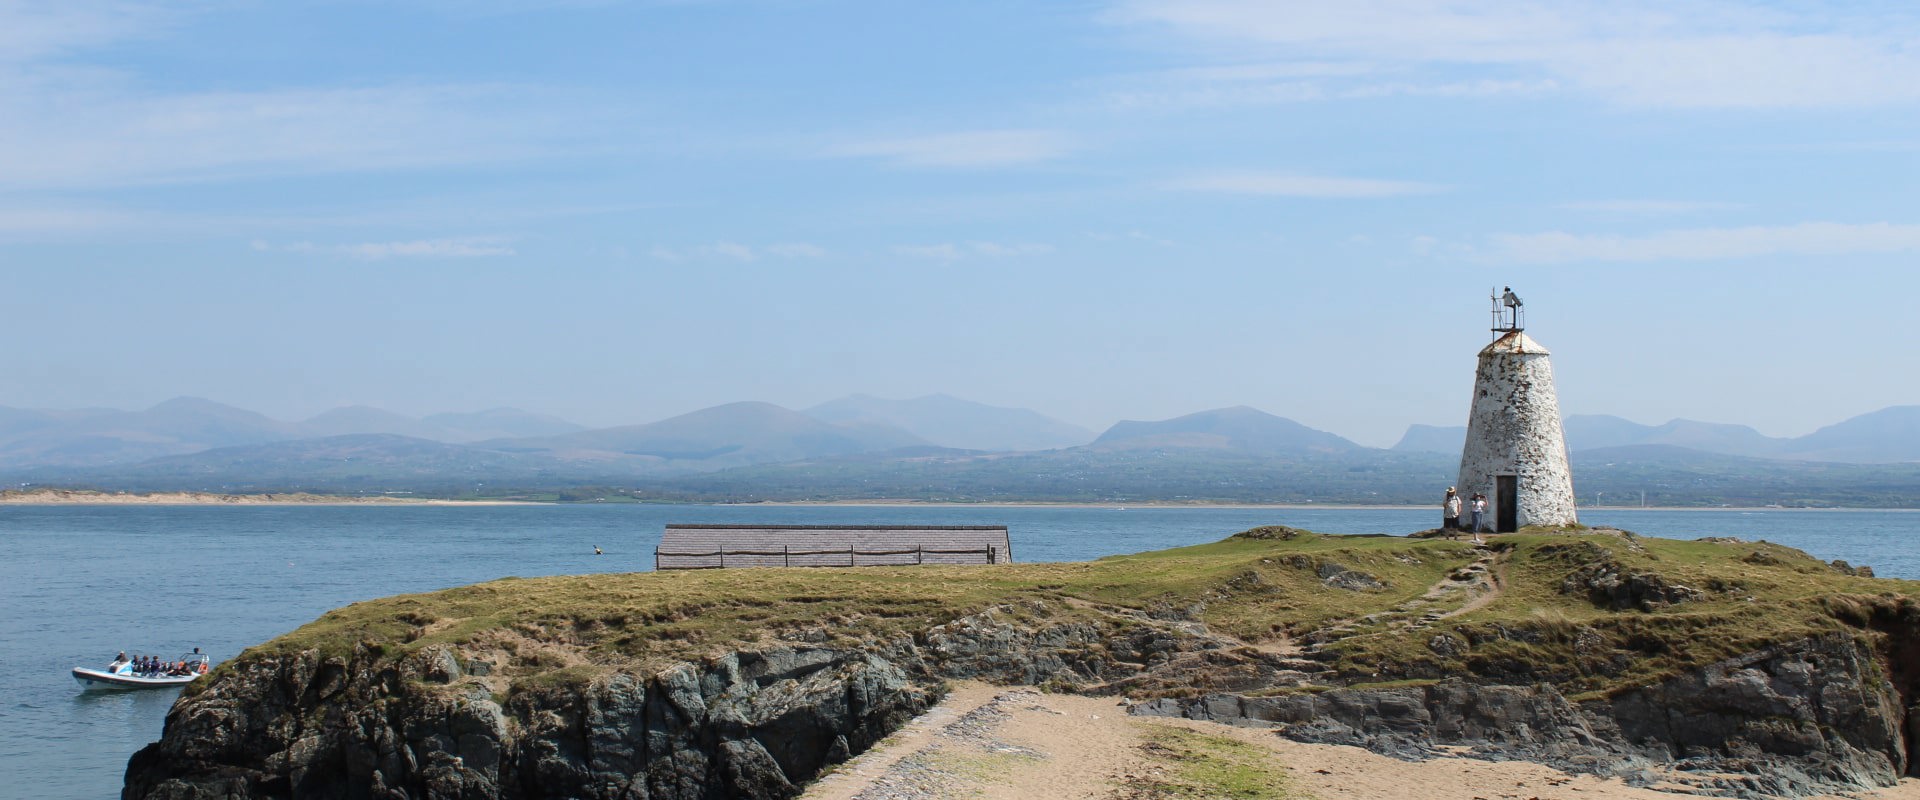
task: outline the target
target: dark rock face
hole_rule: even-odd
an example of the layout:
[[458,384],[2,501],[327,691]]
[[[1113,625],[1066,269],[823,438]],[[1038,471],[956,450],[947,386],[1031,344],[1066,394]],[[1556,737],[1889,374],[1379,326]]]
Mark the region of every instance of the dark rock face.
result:
[[[790,799],[823,768],[858,753],[930,706],[949,677],[1144,697],[1208,686],[1213,695],[1138,703],[1134,712],[1283,727],[1284,735],[1306,741],[1356,745],[1409,759],[1437,755],[1437,745],[1464,745],[1481,758],[1529,760],[1646,783],[1668,765],[1705,792],[1748,797],[1801,795],[1887,786],[1909,770],[1909,744],[1920,740],[1920,669],[1889,676],[1882,664],[1920,663],[1920,625],[1905,617],[1881,619],[1913,653],[1875,653],[1850,636],[1838,635],[1775,646],[1611,698],[1574,702],[1550,686],[1484,675],[1418,686],[1344,688],[1277,696],[1246,695],[1309,681],[1323,666],[1219,639],[1183,614],[1101,609],[1099,614],[1061,614],[1061,607],[999,607],[908,636],[852,649],[798,641],[676,665],[646,674],[613,672],[580,684],[517,685],[508,697],[494,695],[499,666],[433,647],[399,659],[366,651],[327,660],[310,653],[248,659],[173,708],[162,739],[133,756],[122,797],[143,800],[274,798],[683,800]],[[1469,643],[1438,633],[1426,643],[1436,654],[1457,653]]]
[[555,797],[664,800],[671,798],[786,798],[827,763],[863,749],[925,709],[934,695],[890,662],[858,653],[812,648],[780,648],[683,665],[646,677],[615,675],[585,687],[518,692],[503,705],[478,683],[446,683],[459,677],[456,659],[444,650],[429,650],[394,666],[367,654],[322,661],[306,655],[247,664],[240,673],[178,704],[170,714],[163,739],[132,757],[123,797],[164,799],[316,797],[425,798]]
[[1668,581],[1657,573],[1629,570],[1610,558],[1589,563],[1567,576],[1561,587],[1562,594],[1585,596],[1596,605],[1617,610],[1633,610],[1648,611],[1705,597],[1701,591]]
[[462,663],[445,648],[430,648],[397,661],[361,651],[349,659],[324,659],[308,654],[251,660],[172,709],[161,741],[140,751],[130,760],[123,797],[144,800],[204,800],[236,798],[579,798],[583,800],[768,800],[793,797],[821,769],[864,750],[936,701],[945,677],[1103,692],[1192,684],[1200,672],[1223,688],[1247,692],[1294,674],[1281,660],[1210,636],[1200,624],[1118,612],[1107,622],[1033,623],[1017,612],[1044,619],[1057,608],[991,610],[862,650],[795,644],[682,664],[648,675],[613,673],[582,686],[516,690],[509,698],[495,697],[478,675],[496,668],[482,661]]
[[1603,700],[1574,704],[1550,686],[1477,685],[1457,680],[1419,687],[1341,689],[1277,697],[1241,697],[1219,693],[1195,701],[1161,700],[1137,705],[1136,712],[1249,724],[1285,726],[1281,734],[1303,741],[1355,745],[1407,759],[1437,756],[1436,745],[1465,745],[1482,757],[1536,761],[1571,770],[1625,777],[1631,782],[1650,782],[1654,764],[1679,766],[1678,779],[1715,794],[1745,797],[1794,796],[1881,787],[1893,784],[1908,768],[1902,699],[1869,652],[1847,637],[1836,635],[1769,648],[1662,683]]

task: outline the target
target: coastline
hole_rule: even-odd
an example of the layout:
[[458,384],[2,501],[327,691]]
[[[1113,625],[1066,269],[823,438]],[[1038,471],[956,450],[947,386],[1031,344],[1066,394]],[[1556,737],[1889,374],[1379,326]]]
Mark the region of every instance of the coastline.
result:
[[[1131,509],[1173,509],[1308,510],[1319,509],[1342,510],[1418,510],[1432,508],[1437,514],[1439,505],[1303,503],[1221,503],[1153,501],[1127,502],[1083,502],[1005,501],[975,503],[894,499],[888,500],[799,501],[766,501],[746,503],[716,503],[692,505],[787,507],[896,507],[903,506],[945,508],[1012,508]],[[1728,512],[1920,512],[1917,508],[1700,506],[1580,506],[1578,511]]]
[[[411,497],[327,495],[304,492],[246,494],[187,491],[142,493],[52,489],[0,490],[0,505],[52,506],[57,505],[240,506],[311,506],[334,505],[478,507],[483,506],[565,505],[575,504],[525,500],[422,498]],[[1308,503],[1222,503],[1161,501],[1111,502],[998,501],[978,503],[903,499],[875,499],[869,500],[721,502],[703,503],[633,503],[637,505],[699,505],[721,507],[954,508],[1038,508],[1134,510],[1196,509],[1245,510],[1427,510],[1427,505]],[[1582,506],[1580,512],[1887,512],[1917,513],[1917,508],[1673,506]]]
[[333,505],[420,506],[479,506],[546,505],[529,501],[487,500],[460,500],[379,496],[371,497],[323,495],[307,493],[229,494],[201,492],[120,493],[47,489],[22,491],[12,490],[0,492],[0,505],[54,506],[58,505],[223,506],[310,506]]

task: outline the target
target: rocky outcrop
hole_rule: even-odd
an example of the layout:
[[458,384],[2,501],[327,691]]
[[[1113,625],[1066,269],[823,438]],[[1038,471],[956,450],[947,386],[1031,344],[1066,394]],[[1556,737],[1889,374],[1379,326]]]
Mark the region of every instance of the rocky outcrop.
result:
[[1669,581],[1657,573],[1629,569],[1609,558],[1587,564],[1567,576],[1560,587],[1563,594],[1585,596],[1596,605],[1615,610],[1630,610],[1649,611],[1702,598],[1704,593],[1696,589]]
[[862,751],[936,701],[947,677],[1095,692],[1152,692],[1158,687],[1204,684],[1242,692],[1296,675],[1279,659],[1209,635],[1198,623],[1158,620],[1139,612],[1097,612],[1092,620],[1045,622],[1060,608],[992,608],[911,636],[854,649],[793,643],[742,651],[642,674],[613,670],[586,682],[516,685],[506,697],[495,696],[478,672],[494,669],[438,646],[395,660],[363,648],[347,658],[324,658],[312,652],[250,658],[171,710],[162,740],[138,752],[129,764],[124,797],[145,800],[306,797],[435,798],[583,798],[597,800],[787,799],[822,769]]
[[1280,727],[1283,735],[1303,741],[1354,745],[1406,758],[1438,756],[1440,746],[1464,746],[1483,758],[1528,760],[1645,783],[1656,780],[1654,767],[1679,771],[1657,777],[1689,783],[1708,793],[1744,797],[1793,796],[1884,787],[1908,772],[1901,694],[1882,672],[1873,653],[1848,636],[1832,636],[1768,648],[1661,683],[1605,699],[1574,703],[1550,686],[1479,685],[1456,679],[1422,686],[1340,689],[1267,698],[1217,694],[1194,700],[1165,699],[1138,705],[1136,712]]
[[467,798],[556,797],[657,800],[716,797],[777,798],[794,795],[795,784],[876,741],[926,708],[936,695],[897,666],[864,654],[816,648],[784,647],[729,655],[644,676],[615,673],[584,685],[529,689],[496,698],[478,681],[462,679],[456,657],[444,649],[430,650],[395,663],[363,650],[350,658],[323,659],[311,652],[253,661],[175,706],[161,741],[142,750],[130,761],[124,797],[173,800],[272,797]]
[[[1255,646],[1213,633],[1200,619],[1219,618],[1219,604],[1254,599],[1262,610],[1291,591],[1336,592],[1323,582],[1354,571],[1327,560],[1294,554],[1223,573],[1202,592],[1157,594],[1125,609],[1074,596],[1020,599],[956,618],[917,617],[915,625],[867,629],[862,638],[813,622],[705,658],[644,666],[581,645],[574,627],[511,649],[491,640],[452,646],[366,642],[344,655],[278,647],[245,654],[174,705],[162,739],[131,759],[123,797],[145,800],[272,798],[579,798],[583,800],[785,800],[825,768],[865,749],[937,700],[947,679],[971,679],[1131,698],[1136,711],[1276,727],[1295,739],[1356,745],[1417,759],[1457,744],[1486,759],[1524,759],[1642,782],[1679,777],[1706,792],[1753,797],[1856,790],[1885,785],[1913,770],[1912,749],[1920,739],[1920,613],[1920,601],[1896,593],[1828,596],[1819,605],[1845,633],[1798,639],[1606,696],[1567,696],[1554,685],[1577,685],[1552,670],[1589,669],[1600,675],[1637,657],[1614,647],[1591,625],[1560,631],[1514,619],[1465,622],[1434,631],[1428,611],[1398,627],[1388,612],[1318,629],[1335,637],[1402,636],[1413,654],[1392,662],[1344,661],[1322,647]],[[1633,621],[1692,592],[1645,569],[1624,570],[1605,548],[1552,544],[1508,566],[1536,568],[1545,594],[1562,589]],[[1367,686],[1347,682],[1420,676],[1388,671],[1411,662],[1452,679]],[[1486,550],[1474,569],[1453,570],[1438,590],[1505,568]],[[491,635],[532,637],[540,630],[526,625]],[[1713,602],[1727,604],[1728,591],[1707,582]],[[1831,574],[1826,565],[1782,567]]]

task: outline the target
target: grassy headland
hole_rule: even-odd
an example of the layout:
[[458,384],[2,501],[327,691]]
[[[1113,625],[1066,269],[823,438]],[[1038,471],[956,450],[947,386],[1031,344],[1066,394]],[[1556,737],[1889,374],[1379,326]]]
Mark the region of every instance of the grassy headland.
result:
[[1198,622],[1249,647],[1293,651],[1326,664],[1328,684],[1368,684],[1463,675],[1550,683],[1591,696],[1657,681],[1758,647],[1830,632],[1875,638],[1875,619],[1914,613],[1920,584],[1855,576],[1790,548],[1765,543],[1661,540],[1612,532],[1534,532],[1497,537],[1486,550],[1456,541],[1376,536],[1336,536],[1265,527],[1210,544],[1083,562],[964,567],[721,570],[516,579],[353,604],[255,649],[252,655],[304,650],[340,655],[365,646],[395,657],[435,644],[493,665],[493,680],[513,684],[587,681],[613,671],[643,670],[783,639],[855,646],[911,635],[989,609],[1041,625],[1084,619],[1142,625]]

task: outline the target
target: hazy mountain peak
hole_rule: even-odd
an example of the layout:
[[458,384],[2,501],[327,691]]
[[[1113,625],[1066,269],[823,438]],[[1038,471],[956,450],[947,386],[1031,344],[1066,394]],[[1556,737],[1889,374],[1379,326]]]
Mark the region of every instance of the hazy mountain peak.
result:
[[1242,405],[1204,411],[1160,421],[1124,421],[1117,423],[1095,441],[1093,446],[1110,448],[1187,447],[1230,449],[1269,454],[1329,453],[1363,450],[1361,446],[1334,434],[1310,428],[1295,421]]
[[884,424],[906,430],[931,443],[948,448],[993,451],[1019,451],[1053,449],[1082,445],[1094,439],[1094,432],[1044,415],[1029,409],[993,406],[938,393],[902,400],[891,400],[858,393],[807,409],[805,414],[827,422]]
[[1820,429],[1794,440],[1788,450],[1797,457],[1819,460],[1861,463],[1883,463],[1920,461],[1920,404],[1889,407],[1859,415]]
[[394,434],[418,438],[438,439],[431,427],[414,418],[366,405],[353,405],[330,409],[299,423],[301,436],[322,437],[361,434]]
[[557,417],[509,407],[497,407],[471,412],[445,412],[423,417],[422,422],[440,431],[445,441],[456,442],[468,442],[492,439],[560,435],[584,430],[584,426]]
[[265,420],[269,418],[259,413],[196,396],[178,396],[161,402],[147,409],[144,413],[152,415],[167,415],[190,414],[244,417]]
[[515,452],[545,451],[576,459],[629,460],[635,469],[693,471],[874,452],[928,444],[905,430],[880,424],[827,422],[771,403],[756,401],[739,401],[693,411],[653,423],[583,431],[554,436],[496,440],[485,444]]
[[1465,426],[1436,426],[1421,424],[1411,424],[1397,443],[1389,449],[1398,452],[1420,452],[1450,454],[1460,454],[1464,447],[1466,432]]

